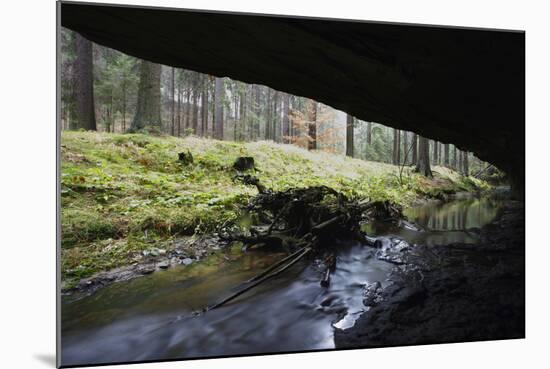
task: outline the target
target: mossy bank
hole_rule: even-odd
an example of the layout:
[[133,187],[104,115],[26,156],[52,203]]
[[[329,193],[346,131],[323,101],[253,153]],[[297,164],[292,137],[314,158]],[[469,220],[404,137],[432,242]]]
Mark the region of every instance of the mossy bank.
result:
[[[233,163],[238,156],[252,156],[258,170],[254,175],[270,190],[278,191],[292,188],[324,185],[344,193],[350,198],[368,198],[372,200],[388,200],[406,207],[421,198],[440,198],[459,191],[477,191],[487,189],[489,185],[471,177],[465,178],[446,168],[435,166],[433,180],[412,173],[408,167],[399,174],[399,168],[392,165],[361,160],[318,151],[308,151],[299,147],[268,142],[237,143],[191,137],[181,138],[135,134],[117,134],[86,132],[62,132],[61,163],[62,275],[65,289],[74,286],[76,282],[97,272],[127,265],[144,263],[144,253],[148,258],[169,252],[179,245],[185,244],[187,256],[200,257],[193,249],[193,239],[214,233],[220,228],[235,223],[249,199],[257,194],[257,189],[234,180]],[[191,152],[194,158],[193,163],[185,165],[178,161],[178,152]]]

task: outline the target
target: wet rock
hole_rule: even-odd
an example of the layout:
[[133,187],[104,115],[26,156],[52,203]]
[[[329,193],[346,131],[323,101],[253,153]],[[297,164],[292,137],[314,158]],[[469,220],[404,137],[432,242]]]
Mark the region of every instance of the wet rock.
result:
[[380,292],[382,287],[380,281],[379,283],[378,281],[373,283],[367,284],[365,290],[364,295],[363,304],[370,307],[375,305],[376,304],[381,301],[381,299]]
[[170,262],[168,261],[164,261],[159,263],[158,262],[157,267],[159,267],[161,269],[166,269],[170,266]]
[[150,265],[145,265],[140,268],[139,267],[139,272],[144,275],[153,273],[155,270],[154,266]]
[[398,239],[393,239],[381,238],[379,245],[379,249],[376,254],[376,257],[380,260],[382,260],[398,265],[406,264],[408,256],[406,252],[410,250],[410,245],[406,241]]
[[193,259],[187,257],[187,258],[182,259],[180,263],[187,266],[188,265],[192,264],[194,262]]

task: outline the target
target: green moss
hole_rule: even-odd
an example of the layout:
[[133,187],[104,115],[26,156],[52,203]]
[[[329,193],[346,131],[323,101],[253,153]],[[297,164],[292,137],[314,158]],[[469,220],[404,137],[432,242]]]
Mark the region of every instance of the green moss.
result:
[[[463,190],[474,191],[487,185],[470,177],[465,179],[445,168],[436,167],[436,178],[428,180],[407,170],[400,178],[396,166],[365,161],[322,152],[312,152],[293,146],[264,142],[242,143],[226,142],[190,137],[182,138],[128,134],[116,134],[85,132],[62,132],[61,180],[62,184],[62,270],[65,281],[74,281],[98,271],[132,263],[142,250],[155,246],[170,249],[174,237],[211,232],[238,219],[243,206],[258,191],[253,187],[234,182],[232,164],[237,156],[253,156],[259,170],[256,174],[267,188],[276,191],[292,188],[325,185],[340,191],[353,198],[368,198],[374,200],[388,200],[406,206],[419,197]],[[188,150],[193,154],[194,162],[186,166],[178,162],[178,153]]]

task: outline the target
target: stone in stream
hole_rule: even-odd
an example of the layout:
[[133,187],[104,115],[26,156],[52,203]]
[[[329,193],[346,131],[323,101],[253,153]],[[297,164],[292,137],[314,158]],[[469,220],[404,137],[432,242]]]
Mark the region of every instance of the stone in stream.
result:
[[381,283],[378,281],[373,283],[367,284],[367,285],[365,289],[363,303],[364,305],[370,307],[375,305],[376,304],[381,301],[380,290],[381,292]]
[[407,260],[407,253],[410,249],[410,245],[404,240],[398,239],[379,238],[376,242],[380,241],[379,245],[379,249],[376,255],[378,259],[398,265],[406,264]]

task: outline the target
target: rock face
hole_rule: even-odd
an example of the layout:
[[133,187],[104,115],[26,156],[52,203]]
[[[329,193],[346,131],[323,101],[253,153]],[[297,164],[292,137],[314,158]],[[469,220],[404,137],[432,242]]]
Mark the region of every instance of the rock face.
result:
[[246,82],[266,85],[278,90],[315,99],[363,120],[379,122],[400,129],[413,131],[425,137],[448,143],[453,143],[508,172],[517,188],[522,191],[524,182],[525,38],[523,32],[431,27],[304,18],[232,14],[61,3],[61,24],[80,33],[92,41],[153,62],[189,69],[218,76],[225,76]]

